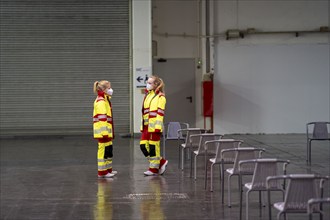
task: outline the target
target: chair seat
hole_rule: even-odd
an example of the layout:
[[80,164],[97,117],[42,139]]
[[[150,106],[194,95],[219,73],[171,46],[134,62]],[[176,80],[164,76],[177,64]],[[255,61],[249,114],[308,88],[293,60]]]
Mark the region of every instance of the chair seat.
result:
[[[234,159],[232,158],[225,158],[224,161],[224,163],[233,163],[234,161]],[[220,161],[216,161],[216,158],[211,158],[208,160],[212,163],[222,163]]]
[[243,185],[245,186],[245,187],[250,190],[253,188],[253,190],[258,191],[262,190],[266,190],[266,186],[265,185],[261,185],[257,186],[256,183],[252,188],[252,183],[250,182]]
[[[297,212],[306,213],[307,209],[307,203],[303,203],[292,205],[291,206],[293,207],[289,208],[288,207],[284,210],[284,202],[276,202],[278,203],[274,203],[273,207],[282,212],[285,211],[286,212],[290,212],[290,211],[295,213]],[[316,212],[318,211],[314,210],[312,211]]]
[[251,189],[252,187],[252,183],[250,182],[251,183],[247,183],[244,185],[247,189]]
[[194,148],[199,147],[194,145],[193,146],[185,144],[184,142],[182,145],[181,143],[181,147],[184,148]]
[[[200,152],[197,150],[196,150],[192,152],[196,155],[205,155],[205,151],[201,152]],[[208,154],[209,154],[209,153],[208,152]]]
[[242,172],[236,171],[235,173],[234,168],[229,168],[225,170],[227,171],[226,172],[230,174],[231,175],[238,175],[240,173],[243,175],[253,175],[253,171],[242,171],[244,172],[240,171]]
[[280,211],[283,211],[284,209],[284,202],[277,202],[276,204],[275,202],[273,206],[275,206],[273,207]]
[[234,173],[234,168],[228,168],[230,169],[226,169],[226,173],[227,172],[232,175],[234,174],[238,174],[238,172],[236,173]]
[[212,163],[215,163],[216,159],[217,158],[211,158],[208,160]]

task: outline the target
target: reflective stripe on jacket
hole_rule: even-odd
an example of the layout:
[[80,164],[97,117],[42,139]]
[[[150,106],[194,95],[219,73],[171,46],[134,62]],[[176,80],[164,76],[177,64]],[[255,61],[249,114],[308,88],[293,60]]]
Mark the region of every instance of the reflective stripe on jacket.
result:
[[93,122],[93,128],[94,138],[105,138],[103,137],[113,138],[113,128],[112,111],[111,104],[108,96],[102,95],[99,94],[95,101],[94,101]]
[[141,131],[143,130],[143,126],[147,126],[148,128],[148,132],[162,132],[163,123],[165,107],[166,103],[166,99],[164,95],[156,93],[152,90],[146,94],[146,95],[143,102],[142,113],[142,120]]

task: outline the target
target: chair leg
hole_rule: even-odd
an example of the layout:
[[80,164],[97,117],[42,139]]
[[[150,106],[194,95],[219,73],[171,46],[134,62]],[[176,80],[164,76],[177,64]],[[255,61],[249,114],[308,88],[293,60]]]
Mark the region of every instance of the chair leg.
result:
[[192,151],[188,153],[191,154],[190,161],[191,159],[190,164],[190,178],[192,178],[193,172],[193,158]]
[[259,191],[259,218],[261,216],[262,204],[262,200],[261,202],[262,198],[260,197],[262,197],[261,193],[263,192]]
[[221,185],[222,176],[221,175],[222,165],[220,162],[219,167],[219,172],[220,170],[219,175],[219,181]]
[[312,220],[313,219],[312,214],[311,212],[309,215],[309,220]]
[[178,162],[179,160],[178,164],[178,167],[180,170],[181,166],[180,168],[181,162],[181,147],[179,144],[178,150],[179,148],[178,152],[179,151],[178,153],[179,157]]
[[309,150],[308,155],[309,157],[309,161],[308,159],[310,165],[311,163],[311,144],[312,140],[311,141],[310,139],[308,148]]
[[224,204],[224,165],[222,165],[221,168],[222,179],[221,186],[222,200],[222,204]]
[[213,192],[213,164],[214,166],[213,162],[211,165],[210,172],[210,191]]
[[307,164],[310,165],[311,163],[311,141],[313,141],[308,139],[307,144]]
[[184,153],[185,149],[186,148],[181,148],[181,170],[185,169],[184,168],[184,155],[185,151]]
[[207,168],[208,162],[206,159],[205,164],[205,176],[204,185],[205,191],[207,188],[207,176],[208,172]]
[[267,206],[266,202],[267,203],[266,193],[264,190],[262,193],[262,201],[261,199],[262,203],[262,207],[266,207]]
[[230,173],[228,176],[227,186],[228,184],[227,189],[228,187],[228,193],[227,191],[228,197],[228,207],[231,207],[231,191],[230,187],[231,183],[231,179],[232,175]]
[[309,140],[307,137],[306,150],[306,161],[308,165],[309,163]]
[[224,172],[222,172],[224,168],[223,169],[224,165],[223,163],[220,163],[220,180],[222,180],[224,178],[223,173]]
[[271,197],[270,190],[267,190],[268,200],[268,205],[269,219],[270,220],[272,219],[271,212],[272,205],[271,204]]
[[195,182],[197,178],[197,156],[199,155],[194,155],[194,178]]
[[240,200],[239,204],[240,208],[240,212],[239,219],[242,220],[242,203],[243,191],[242,182],[242,178],[240,174],[239,177],[239,186]]
[[251,191],[247,191],[246,196],[246,220],[250,219],[249,218],[249,192]]

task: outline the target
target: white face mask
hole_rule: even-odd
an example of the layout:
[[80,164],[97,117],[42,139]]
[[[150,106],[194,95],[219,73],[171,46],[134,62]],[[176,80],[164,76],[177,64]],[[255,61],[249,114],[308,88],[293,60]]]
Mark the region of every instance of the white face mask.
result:
[[112,96],[113,92],[113,89],[111,88],[106,90],[106,94],[109,94],[107,95]]
[[153,89],[153,86],[149,83],[148,82],[146,87],[148,91],[149,89],[149,91]]

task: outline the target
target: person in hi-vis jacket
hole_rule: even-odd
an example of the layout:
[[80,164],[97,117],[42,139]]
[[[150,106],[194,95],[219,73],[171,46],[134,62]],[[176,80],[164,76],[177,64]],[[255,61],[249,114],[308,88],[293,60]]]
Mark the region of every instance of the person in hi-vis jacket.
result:
[[164,82],[159,77],[155,76],[150,76],[147,81],[146,92],[143,103],[142,108],[142,116],[141,133],[140,147],[142,152],[149,162],[149,169],[143,173],[146,175],[151,176],[160,174],[161,175],[165,172],[168,161],[160,156],[160,141],[162,133],[163,125],[164,114],[166,102],[164,91]]
[[93,128],[94,138],[98,140],[97,164],[98,166],[98,178],[110,178],[114,176],[118,172],[112,170],[113,146],[112,141],[114,137],[112,112],[112,108],[111,104],[110,99],[113,93],[110,82],[105,80],[94,82],[94,92],[97,96],[94,102],[93,121]]

